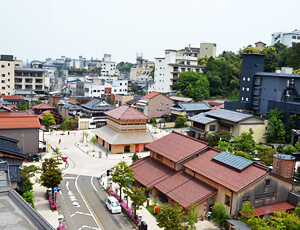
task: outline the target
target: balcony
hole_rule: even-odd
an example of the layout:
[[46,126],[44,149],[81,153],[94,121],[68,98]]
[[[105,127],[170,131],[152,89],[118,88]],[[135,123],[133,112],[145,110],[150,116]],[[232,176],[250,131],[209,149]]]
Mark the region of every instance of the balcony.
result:
[[259,106],[260,102],[260,98],[254,98],[253,101],[253,106]]
[[260,86],[261,84],[261,78],[256,77],[254,83],[256,86]]
[[257,87],[255,89],[254,87],[253,95],[256,96],[260,96],[260,92],[261,88]]

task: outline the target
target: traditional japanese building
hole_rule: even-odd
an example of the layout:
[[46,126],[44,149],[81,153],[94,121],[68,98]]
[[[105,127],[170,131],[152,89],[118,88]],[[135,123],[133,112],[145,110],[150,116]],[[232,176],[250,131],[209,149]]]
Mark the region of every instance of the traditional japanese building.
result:
[[113,153],[135,152],[144,151],[145,145],[154,141],[153,137],[147,130],[146,125],[149,117],[135,109],[126,105],[124,105],[106,112],[104,114],[108,116],[107,121],[107,125],[93,131],[97,138],[99,143],[107,149]]

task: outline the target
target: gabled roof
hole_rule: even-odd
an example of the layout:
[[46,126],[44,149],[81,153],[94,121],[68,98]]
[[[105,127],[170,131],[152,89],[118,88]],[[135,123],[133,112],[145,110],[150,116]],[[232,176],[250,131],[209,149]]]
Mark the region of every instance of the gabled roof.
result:
[[189,209],[191,204],[195,203],[199,203],[212,195],[217,192],[217,189],[199,180],[184,172],[180,171],[155,185],[157,189],[181,205],[186,209]]
[[142,98],[151,99],[156,96],[160,94],[160,92],[152,92],[148,94],[142,97]]
[[[269,169],[254,163],[247,167],[242,170],[238,170],[230,166],[217,161],[212,158],[219,154],[221,152],[220,150],[212,149],[200,155],[194,159],[184,164],[185,167],[190,169],[203,176],[219,184],[236,192],[238,192],[247,186],[264,176],[269,172]],[[238,156],[232,155],[236,158]]]
[[0,129],[31,129],[35,128],[40,129],[41,127],[39,120],[37,116],[1,116],[1,113],[0,115]]
[[223,109],[215,109],[217,110],[212,110],[204,113],[205,116],[209,116],[209,117],[222,119],[234,122],[239,122],[248,118],[254,117],[254,115],[242,113],[234,111]]
[[203,113],[199,113],[201,114],[198,114],[188,118],[188,120],[194,121],[202,124],[206,124],[216,121],[216,119],[205,116],[205,114]]
[[191,103],[185,102],[187,103],[179,103],[175,106],[169,108],[170,110],[185,111],[207,111],[211,108],[209,104],[205,102],[199,102]]
[[194,154],[202,150],[208,146],[209,145],[205,142],[179,133],[173,131],[173,132],[168,135],[161,138],[145,146],[147,148],[176,163],[178,163],[189,157]]
[[149,156],[144,158],[143,158],[135,162],[130,166],[134,171],[134,175],[135,179],[149,189],[153,189],[155,185],[163,180],[176,173],[176,171]]
[[2,152],[8,154],[25,158],[28,156],[20,152],[19,147],[18,149],[17,143],[19,142],[18,140],[3,136],[0,136],[0,152]]
[[190,102],[194,99],[192,98],[182,97],[178,96],[170,96],[169,98],[172,100],[186,102]]
[[55,107],[51,105],[44,103],[40,103],[42,104],[38,104],[34,106],[32,106],[32,109],[47,109],[47,110],[51,109],[55,109]]
[[88,109],[94,111],[106,111],[110,110],[114,108],[114,106],[109,104],[104,100],[100,98],[93,98],[88,102],[86,103],[81,105],[82,108]]
[[116,108],[108,111],[104,113],[107,115],[118,120],[146,120],[150,119],[150,118],[136,109],[128,106],[127,105],[123,105],[121,106]]
[[17,95],[1,95],[3,99],[4,100],[8,101],[13,100],[22,100],[22,97]]

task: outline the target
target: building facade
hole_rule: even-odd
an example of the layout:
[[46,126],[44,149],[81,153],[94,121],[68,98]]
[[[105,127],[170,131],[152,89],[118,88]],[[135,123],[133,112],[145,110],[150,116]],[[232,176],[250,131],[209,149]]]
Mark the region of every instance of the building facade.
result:
[[[295,114],[300,115],[300,95],[298,91],[300,88],[300,75],[292,74],[292,70],[289,68],[282,68],[281,73],[271,73],[263,72],[264,66],[264,55],[256,54],[244,54],[243,59],[240,84],[240,92],[239,101],[225,102],[225,109],[247,112],[251,112],[255,114],[265,116],[267,112],[275,108],[284,112],[284,122],[286,123],[291,115]],[[297,124],[298,129],[300,124]]]
[[15,68],[18,68],[23,67],[23,62],[20,60],[16,60],[16,58],[14,59],[12,55],[1,55],[0,58],[0,79],[1,77],[0,86],[0,91],[2,95],[14,95],[15,87]]
[[274,45],[278,43],[281,43],[287,46],[287,47],[291,47],[292,45],[300,42],[300,30],[296,30],[289,32],[275,32],[275,33],[271,35],[271,45]]
[[104,114],[108,116],[107,121],[107,125],[93,131],[97,138],[99,143],[107,149],[107,151],[111,151],[113,153],[135,152],[144,151],[146,144],[150,143],[154,140],[152,135],[149,132],[148,134],[146,125],[149,118],[145,115],[134,108],[124,105],[106,112]]
[[179,74],[185,72],[189,71],[200,72],[204,69],[204,66],[197,65],[197,58],[199,54],[199,48],[188,48],[190,49],[176,50],[165,50],[165,58],[155,58],[155,66],[154,79],[153,84],[149,82],[148,91],[149,93],[154,91],[163,93],[174,92],[173,84],[178,80]]

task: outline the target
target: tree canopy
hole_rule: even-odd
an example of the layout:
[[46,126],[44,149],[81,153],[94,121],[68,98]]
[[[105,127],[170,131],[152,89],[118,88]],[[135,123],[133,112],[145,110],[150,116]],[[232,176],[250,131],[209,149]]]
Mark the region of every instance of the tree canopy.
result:
[[219,224],[221,226],[226,226],[227,222],[231,217],[230,215],[226,213],[226,210],[224,204],[220,203],[215,203],[212,209],[211,215],[211,219],[215,222]]
[[42,120],[42,124],[47,128],[45,129],[50,129],[48,128],[52,125],[56,125],[56,123],[52,114],[50,113],[46,113],[45,115],[44,113]]
[[160,228],[164,228],[166,230],[177,230],[184,229],[183,225],[182,224],[186,219],[184,214],[183,209],[179,204],[177,204],[173,207],[169,204],[165,204],[167,205],[160,205],[159,208],[160,209],[159,212],[156,217],[158,224],[158,225]]
[[62,180],[62,174],[61,170],[57,167],[55,160],[56,159],[50,158],[46,158],[42,164],[42,175],[41,173],[40,181],[41,185],[47,188],[51,188],[53,190],[54,187],[58,186],[58,185]]
[[246,152],[253,152],[253,150],[255,146],[255,142],[253,138],[253,133],[254,133],[252,129],[250,127],[249,132],[243,132],[236,138],[234,140],[235,145],[238,149],[238,150]]
[[192,71],[190,71],[186,72],[180,73],[179,78],[174,84],[174,88],[177,90],[180,90],[180,93],[187,97],[191,97],[198,101],[205,99],[207,99],[210,97],[209,88],[209,82],[208,80],[203,73],[196,73]]
[[266,138],[268,143],[285,143],[285,136],[286,132],[284,128],[284,124],[282,120],[283,118],[283,111],[278,111],[276,107],[275,109],[269,111],[268,114],[268,129],[266,133]]
[[117,64],[116,68],[122,73],[129,73],[131,68],[135,65],[129,62],[121,62]]

